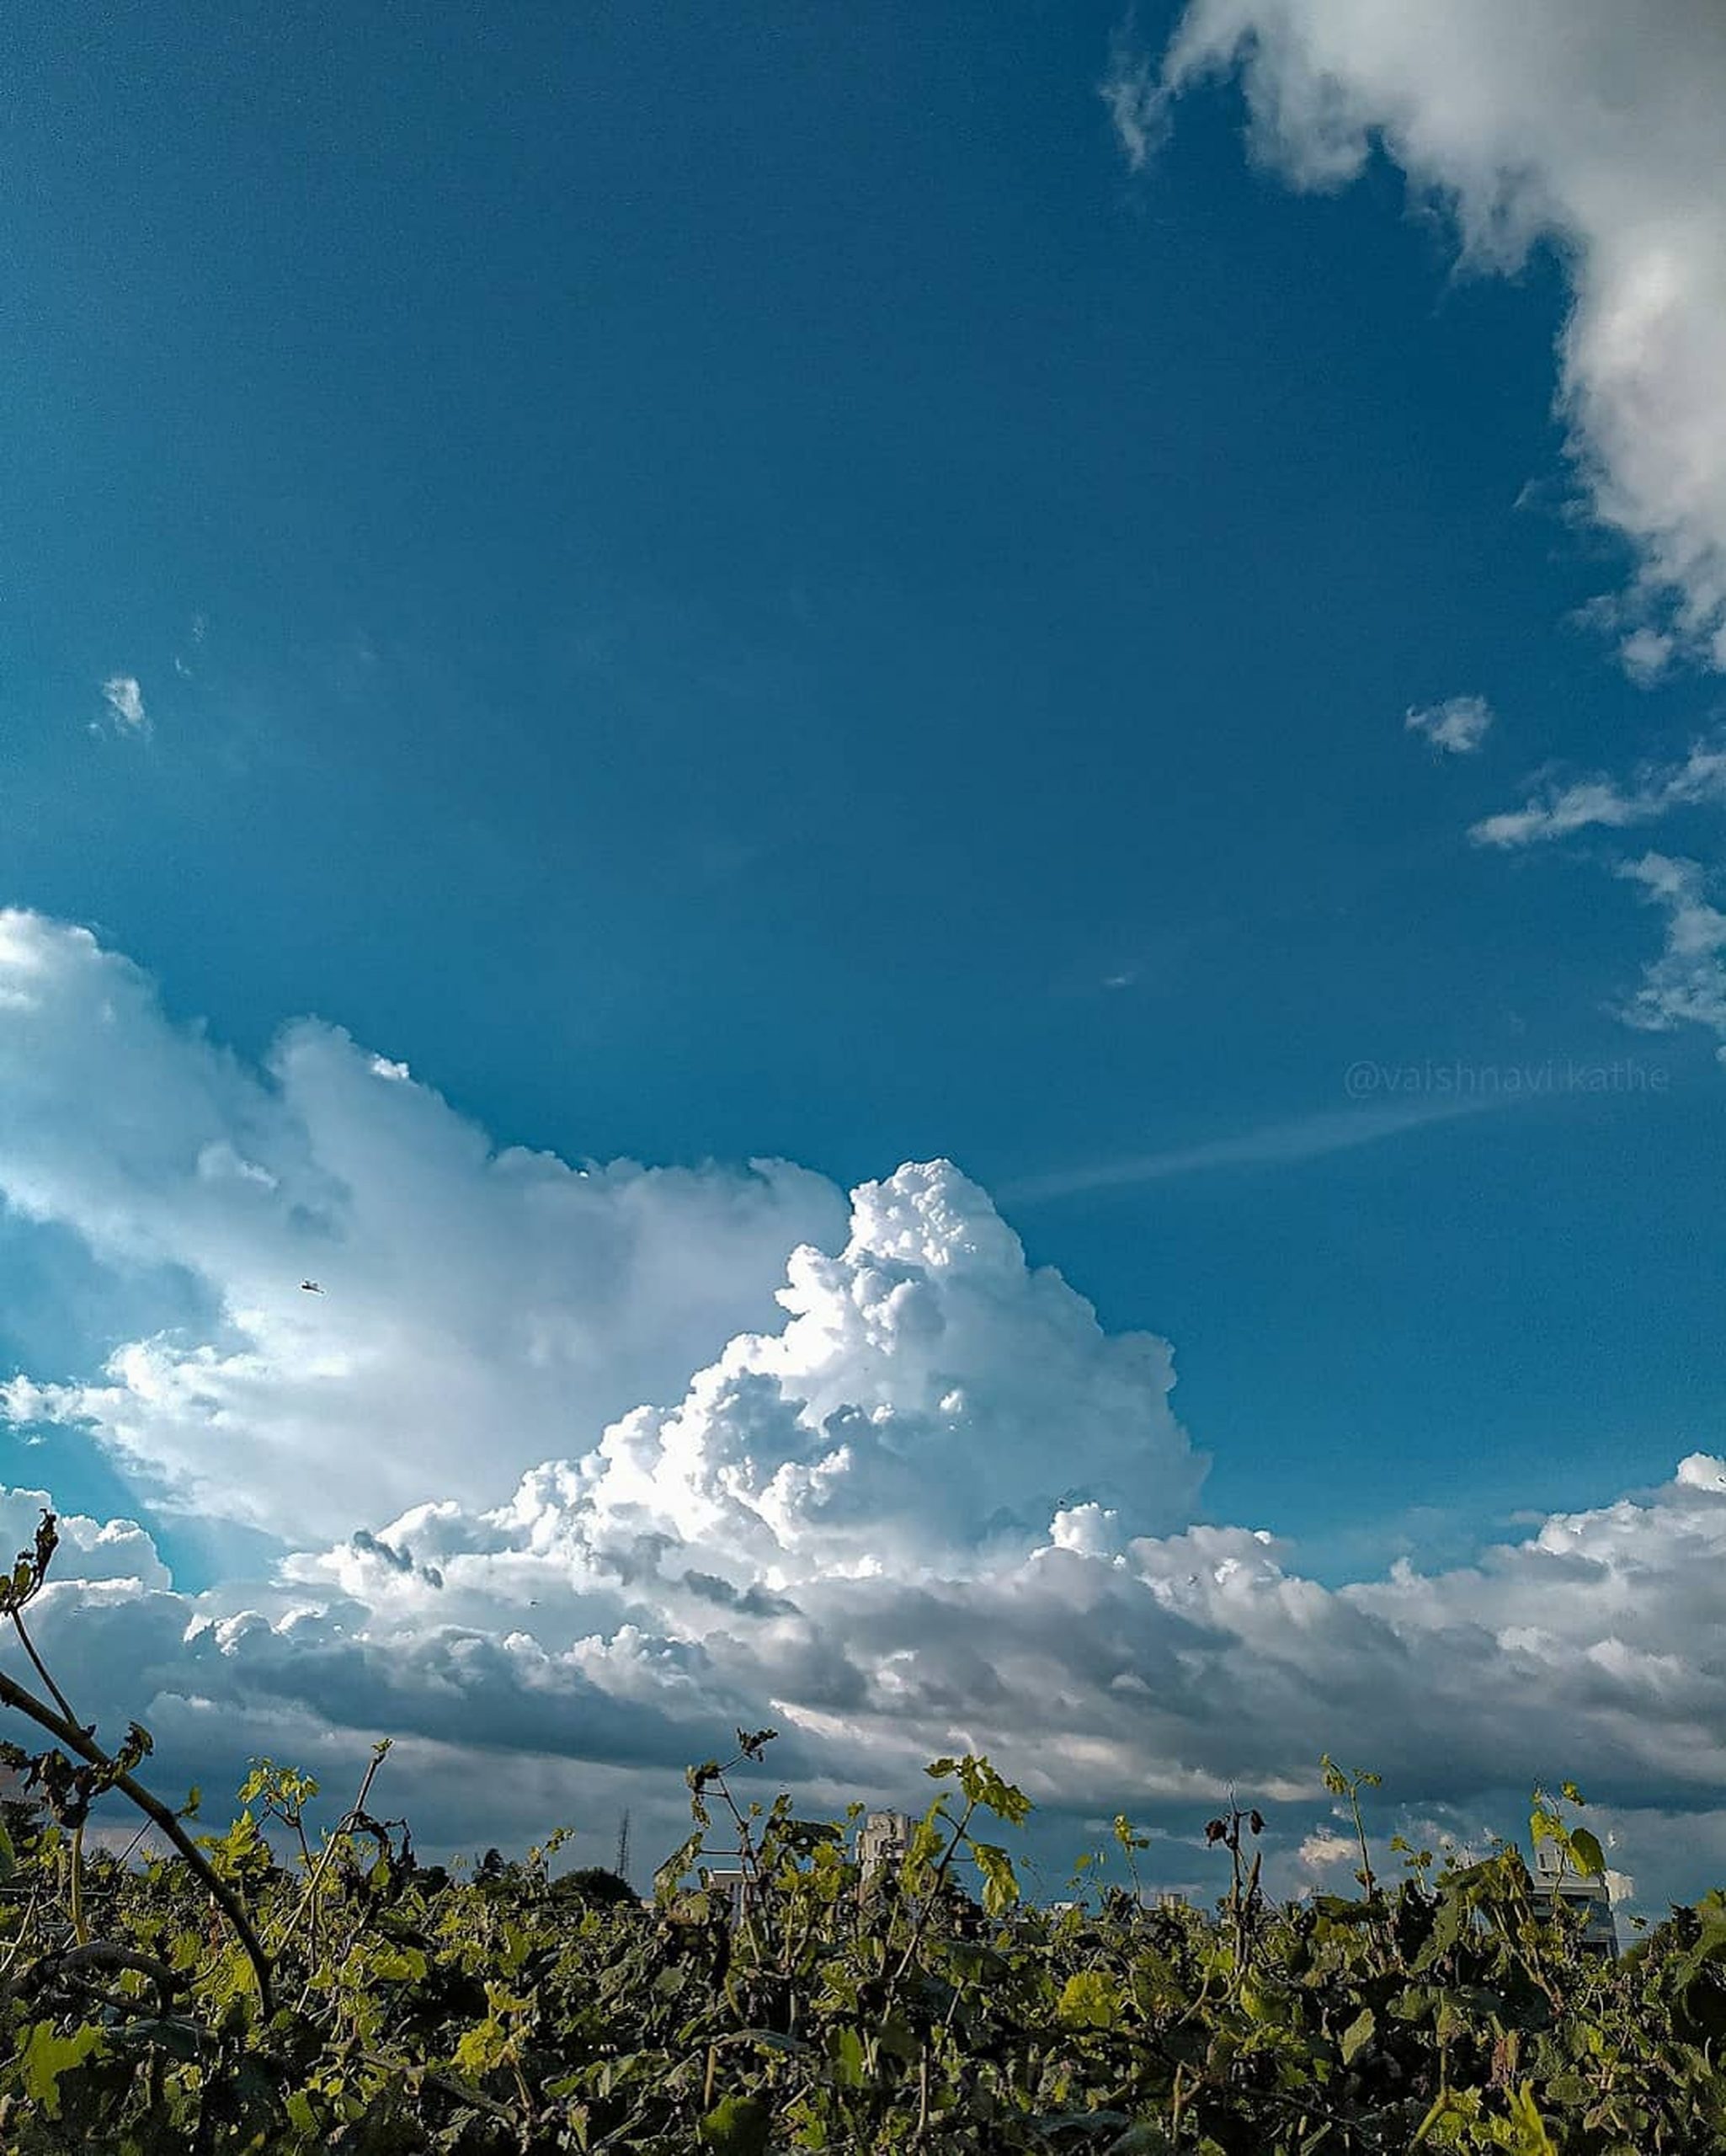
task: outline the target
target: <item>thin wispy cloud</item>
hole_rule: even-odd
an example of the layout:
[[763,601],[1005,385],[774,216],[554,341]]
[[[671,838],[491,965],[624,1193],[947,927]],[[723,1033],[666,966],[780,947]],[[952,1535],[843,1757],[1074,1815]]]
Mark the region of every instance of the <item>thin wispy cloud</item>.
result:
[[[1707,898],[1705,872],[1698,863],[1651,852],[1619,867],[1617,875],[1640,886],[1645,899],[1667,910],[1666,942],[1662,954],[1645,969],[1642,987],[1622,1014],[1628,1022],[1644,1031],[1666,1032],[1681,1024],[1699,1024],[1726,1043],[1726,915]],[[1726,1044],[1718,1053],[1726,1060]]]
[[1409,709],[1405,717],[1405,728],[1420,734],[1438,749],[1452,755],[1477,753],[1494,720],[1494,713],[1485,698],[1477,695],[1453,696],[1430,707]]
[[[1324,1111],[1194,1145],[1025,1178],[1002,1187],[1003,1201],[1032,1202],[1136,1185],[1218,1168],[1291,1164],[1372,1143],[1500,1104],[1510,1096],[1497,1094],[1424,1096],[1355,1108]],[[1395,1066],[1366,1065],[1391,1091],[1398,1075],[1408,1075],[1411,1093],[1426,1082],[1424,1065],[1401,1074]]]
[[1726,803],[1726,743],[1718,740],[1695,744],[1682,764],[1646,766],[1627,787],[1603,775],[1548,787],[1543,794],[1532,797],[1522,808],[1491,816],[1472,826],[1469,835],[1473,843],[1506,848],[1558,839],[1588,827],[1623,828],[1657,819],[1676,808]]
[[119,732],[138,736],[148,735],[149,722],[139,680],[130,675],[115,675],[104,681],[101,690],[111,718]]
[[1169,95],[1161,84],[1159,61],[1137,39],[1134,17],[1130,12],[1113,35],[1107,72],[1097,87],[1119,147],[1132,173],[1142,173],[1167,134]]

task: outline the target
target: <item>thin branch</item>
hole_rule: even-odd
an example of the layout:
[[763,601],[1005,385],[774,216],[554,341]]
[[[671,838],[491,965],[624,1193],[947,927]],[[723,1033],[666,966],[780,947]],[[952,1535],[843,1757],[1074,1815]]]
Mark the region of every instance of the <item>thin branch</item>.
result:
[[8,1613],[18,1635],[36,1670],[68,1722],[77,1723],[71,1707],[47,1669],[24,1625],[19,1610],[14,1605]]
[[85,1967],[108,1967],[136,1971],[152,1978],[167,2000],[184,1980],[158,1960],[114,1942],[98,1940],[51,1952],[21,1972],[0,1988],[0,2004],[51,1982],[61,1975],[71,1975]]

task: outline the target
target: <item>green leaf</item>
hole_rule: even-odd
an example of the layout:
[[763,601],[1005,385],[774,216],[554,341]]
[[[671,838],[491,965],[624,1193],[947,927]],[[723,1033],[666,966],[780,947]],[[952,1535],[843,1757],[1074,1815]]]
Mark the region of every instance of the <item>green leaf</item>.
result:
[[1372,2040],[1376,2032],[1376,2017],[1372,2009],[1369,2007],[1362,2009],[1343,2033],[1340,2047],[1342,2060],[1345,2065],[1351,2064],[1362,2048]]
[[1005,1850],[995,1845],[972,1842],[972,1855],[985,1880],[982,1897],[984,1910],[992,1916],[1001,1916],[1020,1899],[1020,1890],[1012,1862]]
[[1013,1824],[1022,1824],[1032,1808],[1030,1799],[1016,1787],[1005,1782],[984,1756],[968,1756],[959,1765],[959,1777],[962,1790],[970,1801]]
[[855,2026],[844,2024],[836,2032],[834,2051],[836,2075],[841,2084],[851,2088],[860,2088],[865,2084],[864,2052],[861,2036]]
[[746,2041],[791,2056],[805,2056],[812,2052],[815,2047],[806,2041],[788,2034],[767,2029],[749,2029],[737,2032],[735,2041]]
[[1121,1995],[1112,1980],[1100,1971],[1089,1970],[1077,1972],[1068,1979],[1057,2004],[1057,2013],[1060,2024],[1068,2028],[1113,2029],[1118,2023],[1121,2009]]
[[126,2023],[115,2034],[127,2043],[141,2048],[152,2043],[176,2058],[189,2062],[200,2056],[197,2030],[184,2021],[140,2017]]
[[1522,2156],[1558,2156],[1558,2152],[1542,2118],[1532,2091],[1525,2085],[1517,2085],[1509,2092],[1508,2105],[1514,2137],[1506,2144]]
[[700,2122],[696,2133],[701,2144],[724,2152],[726,2156],[764,2156],[773,2116],[765,2105],[753,2097],[728,2095],[712,2108]]
[[35,2024],[24,2047],[21,2063],[25,2089],[29,2097],[42,2105],[49,2118],[57,2120],[61,2115],[59,2082],[64,2073],[103,2048],[103,2031],[88,2022],[66,2038],[56,2034],[52,2022],[45,2020]]
[[1597,1837],[1587,1828],[1576,1828],[1569,1836],[1569,1853],[1578,1871],[1586,1876],[1602,1876],[1606,1871],[1604,1853]]
[[10,1879],[17,1871],[17,1861],[13,1846],[3,1821],[0,1821],[0,1881]]

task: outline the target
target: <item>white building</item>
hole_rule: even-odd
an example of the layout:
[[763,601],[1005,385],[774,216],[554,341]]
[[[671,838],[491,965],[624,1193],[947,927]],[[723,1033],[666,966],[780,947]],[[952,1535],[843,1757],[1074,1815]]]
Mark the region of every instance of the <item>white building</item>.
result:
[[1619,1950],[1609,1886],[1603,1876],[1582,1876],[1566,1863],[1562,1850],[1551,1842],[1542,1842],[1536,1848],[1533,1880],[1537,1898],[1548,1901],[1553,1895],[1566,1909],[1583,1919],[1582,1944],[1587,1948],[1616,1958]]
[[724,1897],[727,1915],[733,1924],[740,1924],[745,1915],[749,1889],[749,1879],[741,1869],[708,1869],[705,1874],[709,1892]]
[[896,1812],[876,1812],[866,1813],[857,1835],[856,1856],[862,1882],[866,1884],[881,1866],[902,1862],[908,1851],[914,1822],[909,1814]]

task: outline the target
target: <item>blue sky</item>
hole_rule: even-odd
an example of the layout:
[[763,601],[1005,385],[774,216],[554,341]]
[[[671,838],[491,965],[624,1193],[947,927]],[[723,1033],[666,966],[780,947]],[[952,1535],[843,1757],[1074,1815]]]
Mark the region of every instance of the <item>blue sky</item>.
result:
[[[127,1341],[231,1347],[258,1248],[199,1226],[168,1186],[215,1143],[290,1186],[277,1159],[160,1101],[215,1101],[304,1014],[409,1071],[496,1146],[726,1175],[769,1155],[811,1171],[734,1305],[685,1276],[732,1260],[674,1224],[640,1357],[594,1376],[568,1458],[640,1398],[669,1409],[732,1331],[778,1325],[770,1291],[798,1239],[844,1240],[843,1193],[908,1163],[951,1158],[1116,1336],[1147,1329],[1173,1343],[1179,1422],[1212,1465],[1185,1518],[1276,1533],[1325,1588],[1465,1561],[1553,1512],[1606,1508],[1723,1446],[1718,1268],[1722,1076],[1707,905],[1617,873],[1651,853],[1710,868],[1721,787],[1673,777],[1718,725],[1726,446],[1613,342],[1652,264],[1697,353],[1725,323],[1694,158],[1713,31],[1680,6],[1624,99],[1673,146],[1644,175],[1660,214],[1614,225],[1612,97],[1564,115],[1555,83],[1625,79],[1609,19],[1534,9],[1558,51],[1496,51],[1471,11],[1398,41],[1317,0],[1193,9],[1159,93],[1176,9],[951,6],[509,11],[33,8],[21,20],[5,125],[1,712],[7,902],[93,935],[160,993],[111,1055],[92,1016],[116,980],[65,945],[64,1025],[0,1063],[20,1090],[0,1219],[0,1361],[37,1386],[87,1387]],[[168,1503],[109,1416],[18,1416],[12,1485],[97,1517],[141,1519],[188,1594],[333,1524]],[[1598,774],[1606,806],[1549,842],[1482,843],[1473,827]],[[412,1439],[367,1529],[454,1492]],[[1297,94],[1315,68],[1375,138],[1359,171]],[[1454,697],[1484,698],[1491,723],[1459,752],[1404,722]],[[1532,1098],[1452,1116],[1449,1093],[1548,1070]],[[450,1195],[438,1281],[462,1287],[470,1228]],[[551,1449],[470,1433],[509,1464],[493,1503]],[[1425,110],[1431,31],[1464,94]],[[1527,193],[1494,146],[1503,125],[1533,146]],[[252,1335],[248,1384],[267,1389],[283,1342]],[[344,1144],[416,1153],[354,1110]],[[271,1244],[296,1279],[323,1245]],[[301,1152],[334,1140],[302,1098]]]

